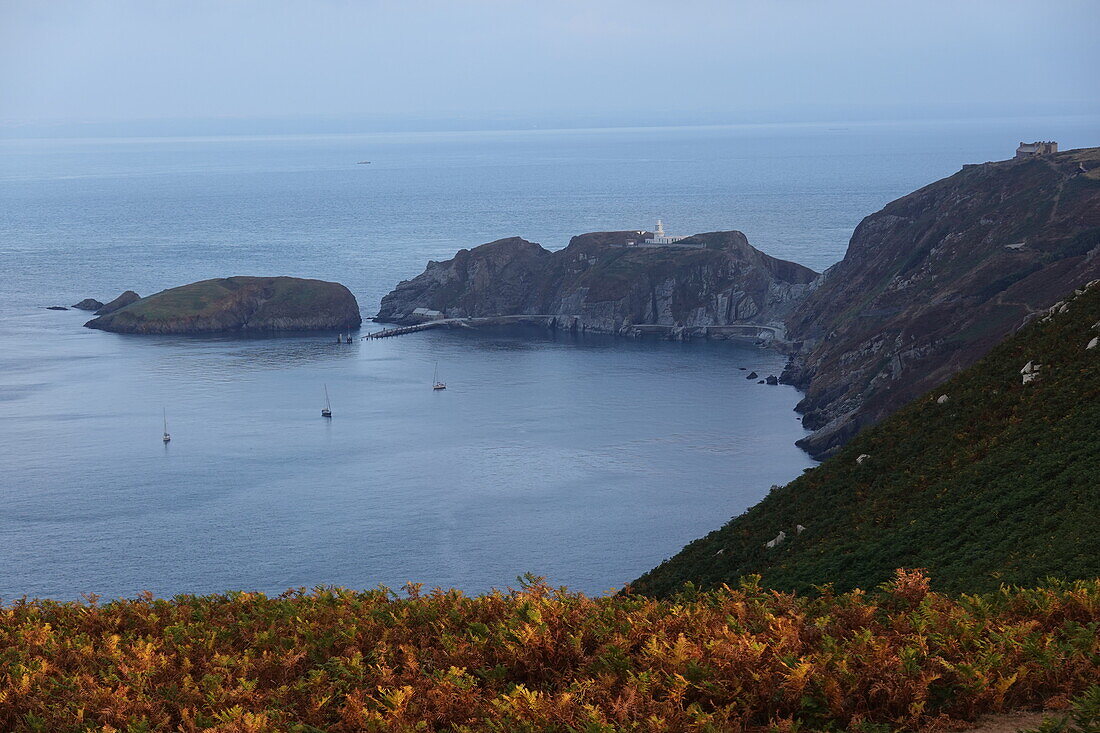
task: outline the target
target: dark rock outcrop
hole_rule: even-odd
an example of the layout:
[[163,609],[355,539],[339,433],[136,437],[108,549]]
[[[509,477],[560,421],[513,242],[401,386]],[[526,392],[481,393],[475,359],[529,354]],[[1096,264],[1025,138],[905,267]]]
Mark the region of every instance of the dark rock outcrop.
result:
[[140,296],[135,291],[127,290],[111,301],[95,311],[95,315],[100,316],[112,313],[140,300]]
[[65,311],[69,310],[69,308],[60,306],[47,306],[46,309],[48,310],[61,311]]
[[71,306],[74,309],[90,311],[96,311],[104,307],[103,303],[95,299],[87,298]]
[[163,291],[132,303],[112,313],[89,321],[85,326],[114,332],[148,334],[234,332],[260,332],[353,329],[361,325],[361,315],[354,295],[344,286],[337,283],[288,277],[231,277],[203,281]]
[[[799,444],[819,459],[828,455],[858,432],[971,364],[1066,292],[1100,276],[1100,147],[1026,159],[974,165],[893,202],[859,223],[843,260],[825,272],[822,282],[787,320],[787,339],[802,343],[802,352],[789,366],[781,379],[807,392],[799,407],[806,427],[817,431]],[[1081,163],[1091,172],[1079,174]]]
[[800,265],[773,258],[751,247],[742,233],[734,231],[699,234],[682,241],[679,246],[657,247],[624,246],[650,236],[645,231],[595,232],[573,237],[566,248],[555,253],[520,238],[503,239],[458,253],[451,260],[430,263],[422,275],[401,283],[383,299],[376,321],[415,323],[414,309],[440,310],[448,317],[483,317],[527,314],[554,317],[552,325],[562,328],[640,335],[639,324],[652,324],[670,327],[669,337],[690,338],[696,328],[737,324],[774,325],[781,335],[784,318],[814,286],[818,274]]

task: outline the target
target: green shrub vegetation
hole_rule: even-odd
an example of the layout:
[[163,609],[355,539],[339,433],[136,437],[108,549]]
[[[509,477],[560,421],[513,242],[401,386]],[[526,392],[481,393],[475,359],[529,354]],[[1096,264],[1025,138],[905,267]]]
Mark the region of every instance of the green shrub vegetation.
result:
[[240,733],[346,731],[577,731],[851,731],[942,730],[979,715],[1066,700],[1087,687],[1100,673],[1100,581],[1053,582],[1036,589],[1003,588],[991,594],[951,597],[932,592],[920,571],[899,571],[893,581],[874,591],[800,596],[769,591],[751,577],[734,590],[691,591],[664,600],[630,595],[590,598],[528,578],[520,590],[469,598],[456,591],[422,593],[413,585],[402,598],[384,589],[362,592],[323,588],[268,597],[255,593],[121,600],[103,604],[22,600],[0,605],[0,731],[163,731]]
[[[760,573],[766,586],[784,590],[808,591],[828,583],[838,590],[871,587],[886,580],[897,567],[926,567],[940,591],[971,592],[994,589],[1002,583],[1032,585],[1048,577],[1069,579],[1098,577],[1100,567],[1100,348],[1086,349],[1086,344],[1100,333],[1100,285],[1069,298],[1066,311],[1034,321],[958,376],[858,435],[834,457],[770,494],[759,504],[684,550],[634,583],[634,591],[661,595],[678,591],[686,581],[700,588],[735,582],[742,575]],[[1041,364],[1039,380],[1023,385],[1020,370],[1029,360]],[[788,539],[772,549],[764,546],[782,530]]]

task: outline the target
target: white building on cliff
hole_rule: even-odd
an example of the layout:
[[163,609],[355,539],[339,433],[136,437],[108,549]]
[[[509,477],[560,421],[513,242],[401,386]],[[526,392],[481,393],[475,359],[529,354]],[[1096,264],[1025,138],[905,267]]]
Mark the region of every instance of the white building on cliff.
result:
[[664,230],[662,220],[658,218],[654,235],[652,238],[644,240],[643,245],[656,246],[673,244],[687,238],[686,236],[677,236],[667,235]]

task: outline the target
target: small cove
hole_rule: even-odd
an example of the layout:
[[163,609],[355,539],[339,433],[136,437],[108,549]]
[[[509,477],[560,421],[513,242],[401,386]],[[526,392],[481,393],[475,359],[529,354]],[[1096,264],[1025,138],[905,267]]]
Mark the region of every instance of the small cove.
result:
[[[0,141],[0,269],[6,276],[0,307],[0,439],[5,469],[0,478],[0,597],[170,594],[337,584],[357,588],[414,581],[478,592],[511,584],[526,571],[592,594],[617,588],[758,501],[772,484],[787,482],[813,462],[793,444],[804,433],[792,410],[800,396],[790,387],[757,385],[739,367],[777,375],[785,359],[775,352],[731,343],[636,341],[596,335],[433,332],[339,346],[327,335],[250,339],[121,336],[82,329],[85,312],[44,310],[93,296],[106,301],[127,288],[146,294],[199,279],[241,274],[313,276],[348,284],[368,318],[391,287],[459,249],[514,234],[556,250],[579,232],[650,225],[659,216],[675,234],[741,228],[756,248],[822,270],[839,259],[859,218],[966,163],[1006,157],[1019,138],[1092,139],[1092,122],[1065,120],[947,123],[548,131],[257,138]],[[319,417],[326,383],[332,396],[332,423]],[[161,441],[161,409],[166,409],[173,440],[166,448]],[[448,390],[430,389],[436,361]]]

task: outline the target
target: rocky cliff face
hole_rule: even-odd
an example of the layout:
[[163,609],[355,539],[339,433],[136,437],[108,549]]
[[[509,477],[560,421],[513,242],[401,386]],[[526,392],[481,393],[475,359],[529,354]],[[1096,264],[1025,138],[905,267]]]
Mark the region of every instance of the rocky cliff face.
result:
[[452,259],[442,262],[430,261],[424,273],[410,281],[404,281],[382,299],[380,311],[375,320],[399,323],[414,322],[413,312],[417,307],[441,311],[451,316],[511,315],[536,312],[528,309],[537,307],[535,295],[541,287],[540,277],[551,254],[539,245],[517,237],[494,241],[469,250],[460,250]]
[[376,321],[415,322],[414,308],[429,308],[456,317],[532,314],[558,317],[556,324],[631,335],[645,332],[641,324],[692,327],[750,324],[778,326],[784,345],[796,353],[782,378],[807,393],[798,407],[813,434],[799,444],[816,457],[825,458],[859,431],[968,366],[1066,292],[1100,276],[1100,147],[1026,159],[974,165],[898,200],[863,220],[854,233],[844,259],[820,277],[801,265],[772,258],[751,247],[740,232],[703,233],[683,241],[681,247],[653,248],[623,246],[649,236],[641,232],[600,232],[574,237],[566,249],[553,253],[516,237],[461,251],[451,261],[430,263],[423,275],[402,283],[384,299]]
[[203,281],[167,290],[139,300],[108,314],[89,321],[86,327],[121,333],[160,334],[229,332],[255,332],[354,329],[362,323],[357,300],[346,287],[337,283],[288,277],[232,277]]
[[843,260],[827,271],[820,286],[793,312],[787,323],[788,339],[803,342],[802,355],[793,360],[783,379],[807,392],[799,407],[807,427],[817,432],[799,444],[817,457],[827,456],[864,426],[875,423],[905,403],[977,361],[989,349],[1070,290],[1100,276],[1100,147],[1023,160],[974,165],[891,203],[859,224]]
[[442,311],[447,317],[480,317],[524,314],[557,316],[560,325],[613,333],[627,333],[640,324],[697,327],[752,323],[782,328],[784,320],[813,287],[818,274],[798,264],[772,258],[750,246],[742,233],[734,231],[699,234],[671,247],[637,247],[624,245],[652,236],[644,231],[590,233],[574,237],[566,248],[555,253],[520,238],[504,239],[461,252],[446,262],[430,262],[424,274],[402,283],[384,298],[376,320],[397,323],[413,322],[416,307]]

